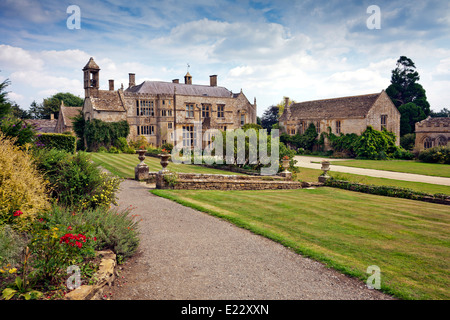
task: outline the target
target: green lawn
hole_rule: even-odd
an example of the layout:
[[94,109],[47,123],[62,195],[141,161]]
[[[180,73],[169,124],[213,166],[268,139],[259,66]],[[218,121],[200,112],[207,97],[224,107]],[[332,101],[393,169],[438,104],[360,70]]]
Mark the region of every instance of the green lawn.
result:
[[425,163],[416,161],[408,160],[359,160],[337,161],[333,161],[330,159],[331,164],[341,166],[356,167],[361,168],[382,170],[398,172],[418,174],[434,176],[446,177],[450,177],[450,165],[445,164]]
[[[122,154],[100,153],[90,153],[91,156],[94,163],[102,167],[116,175],[123,178],[134,178],[135,176],[134,169],[140,162],[137,154]],[[196,165],[178,164],[170,163],[167,168],[173,171],[183,173],[192,173],[215,174],[228,174],[233,175],[240,174],[221,170],[207,168]],[[151,157],[147,156],[143,162],[148,165],[150,172],[156,172],[162,169],[159,158]]]
[[[440,193],[450,195],[450,186],[439,185],[419,182],[413,182],[390,179],[384,178],[372,177],[361,175],[347,173],[343,173],[334,171],[328,171],[329,175],[336,178],[358,183],[378,185],[399,187],[404,188],[408,188],[417,191],[432,194]],[[323,171],[318,169],[314,169],[299,167],[300,172],[297,174],[297,178],[303,181],[317,181],[319,175],[323,173]]]
[[367,267],[374,265],[380,266],[382,290],[403,299],[450,299],[450,279],[449,275],[450,257],[450,241],[449,237],[450,213],[448,206],[403,199],[378,196],[322,187],[315,189],[256,191],[151,190],[154,194],[171,199],[180,203],[228,220],[240,226],[279,242],[302,254],[323,262],[329,266],[349,275],[365,280]]

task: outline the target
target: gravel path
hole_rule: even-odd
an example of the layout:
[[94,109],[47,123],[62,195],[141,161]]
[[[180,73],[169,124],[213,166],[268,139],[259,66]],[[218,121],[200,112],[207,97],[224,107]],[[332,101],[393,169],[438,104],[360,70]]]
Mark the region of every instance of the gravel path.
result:
[[125,180],[118,195],[120,208],[134,207],[132,214],[140,215],[141,241],[139,253],[123,265],[120,273],[109,293],[112,299],[131,300],[153,299],[158,300],[257,300],[344,299],[392,299],[376,290],[369,290],[363,282],[347,277],[312,260],[303,257],[272,241],[235,226],[227,222],[151,194],[147,185],[131,180]]
[[[375,177],[392,179],[406,181],[419,182],[442,185],[450,186],[450,178],[424,175],[407,173],[389,171],[372,169],[361,168],[341,166],[334,165],[330,165],[330,171],[342,172],[346,173],[350,173]],[[318,157],[299,156],[295,156],[294,159],[298,161],[296,164],[297,167],[302,167],[316,169],[321,169],[321,163],[312,163],[312,161],[316,162],[318,161],[320,162],[325,159]],[[338,161],[347,160],[349,159],[326,159],[332,161]]]

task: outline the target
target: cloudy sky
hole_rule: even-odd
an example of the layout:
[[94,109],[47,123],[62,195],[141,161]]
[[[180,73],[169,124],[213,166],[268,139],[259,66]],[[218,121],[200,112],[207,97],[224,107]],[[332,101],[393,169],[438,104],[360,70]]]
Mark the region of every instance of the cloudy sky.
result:
[[[177,78],[183,80],[188,65],[195,84],[209,84],[209,75],[218,74],[218,84],[236,92],[242,90],[251,102],[256,96],[259,116],[269,106],[280,102],[285,95],[296,101],[302,101],[379,92],[390,84],[390,76],[398,58],[403,55],[412,59],[415,63],[433,111],[450,107],[450,0],[422,1],[375,0],[363,1],[282,0],[155,0],[149,1],[123,0],[50,0],[44,1],[22,0],[0,0],[0,82],[7,78],[11,81],[9,98],[27,110],[33,100],[39,102],[57,92],[70,92],[84,98],[81,70],[92,56],[101,68],[100,76],[101,88],[108,89],[108,79],[115,79],[116,87],[128,84],[128,73],[136,73],[136,83],[146,80],[170,81]],[[73,23],[73,12],[66,13],[69,5],[77,5],[80,10],[80,29],[69,29],[66,22]],[[380,12],[378,20],[375,12],[367,9],[373,5],[378,6]],[[379,28],[370,28],[379,20]]]

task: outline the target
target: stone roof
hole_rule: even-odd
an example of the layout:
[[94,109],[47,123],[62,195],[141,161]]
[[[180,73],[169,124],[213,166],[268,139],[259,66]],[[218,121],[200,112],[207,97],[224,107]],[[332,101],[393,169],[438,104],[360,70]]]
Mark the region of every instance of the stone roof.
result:
[[83,70],[88,69],[95,69],[100,70],[99,66],[96,64],[92,57],[91,57],[87,64],[86,65],[83,69]]
[[438,127],[449,127],[450,125],[450,117],[430,117],[430,116],[425,119],[421,121],[416,123],[416,128],[419,127],[425,127],[423,126],[429,127],[433,126]]
[[93,109],[99,111],[126,111],[121,97],[119,91],[114,91],[98,90],[98,97],[90,97],[90,99]]
[[[309,101],[291,104],[289,108],[291,114],[290,118],[305,119],[316,119],[320,120],[325,119],[348,118],[364,118],[375,102],[382,93],[376,93],[374,94],[370,94],[338,98]],[[285,110],[282,116],[284,121],[288,119],[284,119],[287,113]]]
[[155,81],[145,81],[139,85],[134,86],[125,90],[125,93],[152,94],[164,94],[173,95],[176,88],[176,94],[181,95],[201,96],[220,97],[232,97],[232,92],[227,89],[223,87],[219,87],[215,86],[187,84],[169,82]]
[[81,110],[82,110],[82,107],[75,107],[61,106],[60,111],[59,118],[61,118],[63,122],[64,125],[68,127],[72,127],[73,126],[72,121],[73,123],[73,118],[79,115]]
[[57,125],[57,121],[56,119],[52,120],[48,119],[27,119],[23,121],[27,122],[26,123],[34,125],[34,126],[36,130],[37,131],[41,133],[55,133],[56,123]]

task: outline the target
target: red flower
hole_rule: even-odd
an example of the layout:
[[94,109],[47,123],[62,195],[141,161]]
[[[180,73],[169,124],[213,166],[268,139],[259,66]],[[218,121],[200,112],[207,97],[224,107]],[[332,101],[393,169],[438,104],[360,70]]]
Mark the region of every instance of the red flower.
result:
[[70,226],[66,229],[71,230],[72,230],[72,227]]
[[12,214],[15,216],[19,216],[23,214],[24,213],[19,210],[16,211]]

